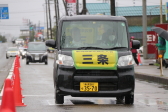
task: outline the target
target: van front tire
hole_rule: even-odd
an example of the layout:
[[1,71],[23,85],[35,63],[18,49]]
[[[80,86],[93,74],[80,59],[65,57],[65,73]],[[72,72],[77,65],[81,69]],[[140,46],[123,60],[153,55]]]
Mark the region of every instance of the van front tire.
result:
[[29,60],[27,58],[26,60],[26,64],[28,65],[29,64]]
[[55,104],[63,104],[64,102],[64,96],[63,95],[59,95],[57,92],[56,85],[55,88]]
[[45,65],[49,64],[48,63],[47,59],[45,59]]
[[134,102],[134,95],[128,94],[130,95],[126,95],[125,98],[125,104],[133,104]]

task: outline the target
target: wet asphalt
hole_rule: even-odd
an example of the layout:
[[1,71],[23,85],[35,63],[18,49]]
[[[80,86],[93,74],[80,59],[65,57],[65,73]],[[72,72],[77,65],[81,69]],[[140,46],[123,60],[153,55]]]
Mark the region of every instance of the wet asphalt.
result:
[[6,59],[6,50],[9,46],[13,46],[13,44],[9,42],[10,43],[0,43],[0,91],[1,91],[4,81],[4,80],[8,75],[13,63],[14,57],[12,57],[8,59]]

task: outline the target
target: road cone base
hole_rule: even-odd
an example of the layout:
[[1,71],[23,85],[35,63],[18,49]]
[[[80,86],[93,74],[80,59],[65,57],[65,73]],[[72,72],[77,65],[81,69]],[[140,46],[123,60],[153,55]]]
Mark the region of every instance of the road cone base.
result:
[[15,106],[28,106],[23,103],[16,103]]

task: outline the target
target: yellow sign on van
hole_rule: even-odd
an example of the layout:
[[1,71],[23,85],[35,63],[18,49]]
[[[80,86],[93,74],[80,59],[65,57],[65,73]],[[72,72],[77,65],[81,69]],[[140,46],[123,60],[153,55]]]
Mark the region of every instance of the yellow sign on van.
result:
[[117,69],[118,56],[118,52],[117,51],[107,50],[74,50],[73,49],[72,54],[74,61],[76,70],[77,69],[94,69],[115,70]]

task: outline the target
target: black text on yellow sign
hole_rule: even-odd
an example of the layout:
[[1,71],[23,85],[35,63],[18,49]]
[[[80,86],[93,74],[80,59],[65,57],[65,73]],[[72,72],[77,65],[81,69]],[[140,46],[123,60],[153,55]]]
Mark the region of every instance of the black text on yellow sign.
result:
[[[103,55],[103,54],[97,55],[97,63],[100,64],[104,65],[104,64],[108,64],[108,58],[107,58],[107,55]],[[83,64],[93,64],[92,55],[83,55],[83,59],[85,62],[83,62]],[[87,61],[87,62],[86,61]]]

